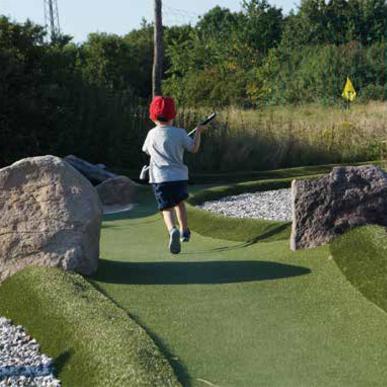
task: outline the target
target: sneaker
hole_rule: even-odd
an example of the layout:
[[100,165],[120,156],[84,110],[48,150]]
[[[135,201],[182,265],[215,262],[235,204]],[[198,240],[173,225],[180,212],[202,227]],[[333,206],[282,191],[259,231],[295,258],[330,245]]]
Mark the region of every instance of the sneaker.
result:
[[180,239],[182,243],[183,242],[189,242],[191,237],[191,233],[189,229],[188,229],[184,231],[183,231]]
[[178,229],[174,228],[170,231],[169,249],[170,253],[175,254],[179,254],[181,250],[180,239],[180,233]]

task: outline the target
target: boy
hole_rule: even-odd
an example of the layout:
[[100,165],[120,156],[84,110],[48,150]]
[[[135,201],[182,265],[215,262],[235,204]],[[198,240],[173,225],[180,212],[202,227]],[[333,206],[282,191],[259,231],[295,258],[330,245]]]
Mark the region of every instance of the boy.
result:
[[[180,129],[173,126],[173,121],[176,116],[175,101],[169,97],[156,96],[153,100],[150,106],[150,119],[156,124],[155,128],[149,131],[142,149],[146,153],[150,156],[150,167],[149,171],[150,181],[156,199],[167,229],[169,233],[169,249],[172,254],[178,254],[181,250],[181,246],[180,242],[188,242],[190,238],[190,231],[188,226],[187,215],[184,201],[189,197],[187,189],[188,181],[188,169],[183,160],[184,151],[186,150],[193,153],[197,153],[200,147],[201,138],[201,134],[205,127],[199,126],[196,131],[193,139],[189,137],[184,129]],[[180,229],[176,228],[176,216]]]

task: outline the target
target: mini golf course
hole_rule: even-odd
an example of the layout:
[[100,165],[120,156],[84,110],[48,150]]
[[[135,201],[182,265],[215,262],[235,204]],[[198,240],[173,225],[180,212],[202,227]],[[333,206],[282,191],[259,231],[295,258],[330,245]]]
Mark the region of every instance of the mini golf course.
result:
[[[212,231],[220,237],[222,220],[226,235],[233,226],[239,242],[215,239],[194,233],[192,240],[178,257],[169,255],[166,248],[167,238],[160,218],[155,209],[151,195],[144,194],[140,204],[134,211],[126,216],[108,218],[104,224],[100,270],[95,277],[95,284],[146,329],[167,357],[183,385],[251,386],[256,385],[269,386],[369,386],[382,385],[387,377],[387,366],[384,360],[387,353],[387,316],[385,312],[363,296],[345,277],[333,259],[330,248],[326,247],[293,253],[288,250],[288,225],[264,224],[268,230],[256,228],[260,234],[253,243],[240,242],[252,239],[252,222],[245,229],[235,221],[218,216],[211,224],[210,215],[190,208],[194,227],[202,234],[211,234],[209,227],[217,225]],[[213,189],[195,196],[207,197],[215,194]],[[282,181],[274,182],[274,186],[283,185]],[[234,192],[243,188],[234,186]]]
[[[293,253],[288,249],[289,223],[229,218],[208,213],[193,206],[198,203],[230,194],[288,187],[292,178],[281,175],[275,179],[255,181],[215,187],[193,187],[189,209],[193,238],[179,256],[171,256],[167,250],[167,236],[149,189],[143,189],[138,205],[130,212],[106,216],[103,224],[100,267],[95,276],[86,280],[80,276],[53,269],[28,268],[8,279],[0,287],[0,313],[23,325],[41,345],[43,351],[55,359],[57,373],[64,386],[174,386],[180,384],[187,386],[384,386],[387,379],[387,302],[387,233],[382,227],[369,226],[353,230],[338,239],[329,246]],[[312,175],[321,172],[312,168],[308,173]]]

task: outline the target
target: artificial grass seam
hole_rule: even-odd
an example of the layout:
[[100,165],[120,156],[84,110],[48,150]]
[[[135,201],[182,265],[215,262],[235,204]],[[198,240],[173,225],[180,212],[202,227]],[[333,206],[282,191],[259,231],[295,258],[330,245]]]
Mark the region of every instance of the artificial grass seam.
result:
[[387,291],[387,283],[385,279],[387,275],[387,229],[376,225],[367,225],[349,231],[335,240],[330,245],[331,254],[339,268],[350,283],[365,297],[373,303],[379,308],[387,313],[387,302],[385,298]]
[[129,317],[133,321],[144,330],[158,347],[169,363],[170,363],[174,370],[177,370],[176,375],[179,382],[181,382],[179,375],[185,374],[184,375],[186,381],[189,378],[184,365],[177,361],[175,357],[171,354],[170,350],[155,333],[151,332],[149,328],[140,320],[138,316],[135,316],[128,312],[109,295],[106,290],[101,287],[96,280],[91,279],[87,281],[95,288],[95,289],[101,293],[120,309],[126,313]]

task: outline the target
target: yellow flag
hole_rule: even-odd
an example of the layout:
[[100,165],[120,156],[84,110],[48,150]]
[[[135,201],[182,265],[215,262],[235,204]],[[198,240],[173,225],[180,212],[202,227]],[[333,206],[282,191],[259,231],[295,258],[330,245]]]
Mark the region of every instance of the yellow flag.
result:
[[353,85],[350,79],[347,76],[347,80],[342,94],[342,97],[348,101],[352,102],[355,100],[356,96],[357,95]]

